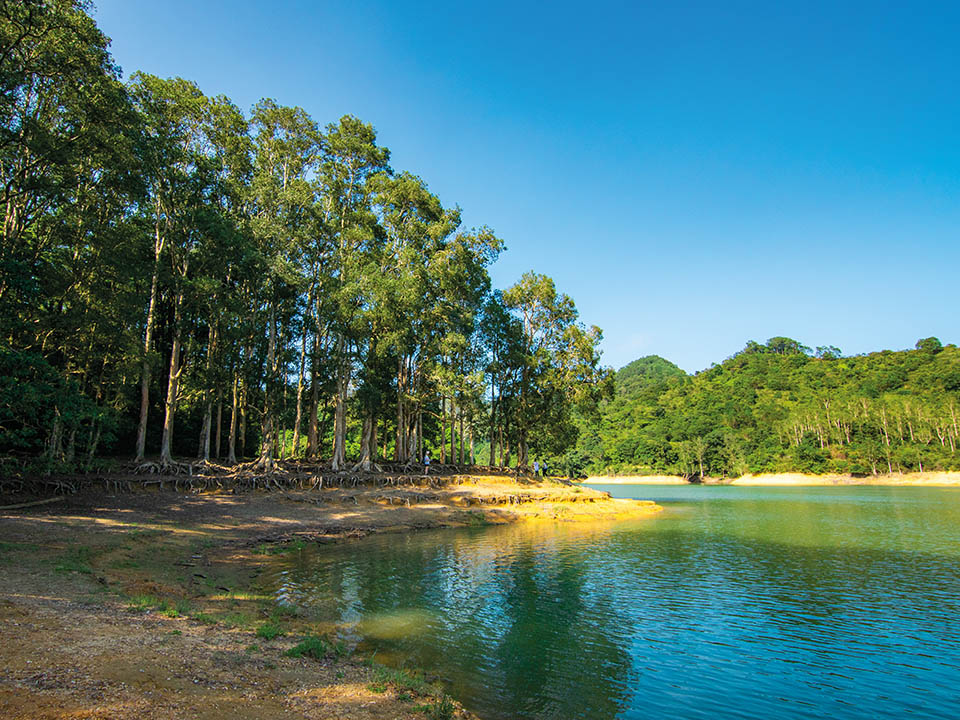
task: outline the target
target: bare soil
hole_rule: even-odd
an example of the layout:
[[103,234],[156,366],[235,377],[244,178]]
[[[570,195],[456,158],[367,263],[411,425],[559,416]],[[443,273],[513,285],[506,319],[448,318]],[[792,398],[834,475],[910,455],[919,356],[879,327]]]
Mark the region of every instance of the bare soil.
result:
[[[497,477],[458,476],[350,483],[307,490],[236,492],[230,489],[186,494],[164,489],[112,492],[87,490],[54,503],[0,512],[0,718],[326,718],[333,719],[474,717],[415,672],[392,673],[363,658],[345,654],[329,640],[319,657],[292,657],[286,654],[304,638],[321,632],[310,620],[276,604],[257,588],[257,576],[271,555],[313,542],[339,542],[373,533],[522,520],[607,520],[653,514],[660,509],[651,503],[612,500],[606,494],[560,482],[517,481]],[[36,498],[0,496],[0,507]]]

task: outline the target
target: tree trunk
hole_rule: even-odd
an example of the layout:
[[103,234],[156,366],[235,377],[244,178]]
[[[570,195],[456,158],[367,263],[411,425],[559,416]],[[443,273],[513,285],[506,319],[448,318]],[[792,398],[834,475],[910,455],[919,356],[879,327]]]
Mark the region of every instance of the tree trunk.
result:
[[265,472],[273,472],[274,468],[276,434],[272,397],[276,384],[276,359],[277,331],[274,308],[271,306],[268,322],[268,343],[266,363],[266,380],[264,400],[264,411],[262,427],[262,443],[259,461],[263,465]]
[[180,379],[183,369],[180,362],[181,342],[181,324],[182,306],[184,298],[181,290],[176,296],[174,306],[174,322],[167,391],[165,403],[165,416],[161,443],[160,462],[164,464],[174,463],[171,450]]
[[204,414],[201,432],[201,439],[199,456],[204,462],[209,462],[210,456],[212,421],[212,402],[208,401],[205,405],[205,409]]
[[361,469],[366,472],[370,472],[373,469],[379,469],[375,462],[376,458],[377,432],[377,423],[373,417],[373,413],[368,410],[364,412],[361,443],[361,457],[358,463],[354,466],[354,470]]
[[446,402],[444,396],[441,395],[440,399],[441,411],[441,421],[440,444],[440,464],[446,464]]
[[155,258],[152,276],[144,343],[144,357],[141,381],[141,404],[136,446],[136,462],[143,461],[145,450],[145,442],[149,407],[150,361],[149,354],[152,347],[153,326],[157,297],[160,258],[163,246],[163,241],[160,234],[159,219],[155,226]]
[[307,456],[312,459],[318,457],[319,453],[318,420],[319,408],[319,396],[318,361],[316,357],[316,342],[314,345],[314,357],[312,358],[311,377],[311,394],[308,413],[308,427]]
[[228,462],[232,465],[237,464],[236,447],[239,408],[238,403],[238,379],[239,373],[235,369],[234,374],[232,392],[231,417],[230,422],[229,439]]
[[332,465],[332,469],[336,471],[343,469],[345,465],[346,409],[350,375],[349,366],[346,356],[345,342],[340,339],[340,366],[338,370],[336,403],[334,417],[334,439]]
[[219,460],[221,456],[221,442],[222,420],[223,401],[218,390],[216,423],[215,444],[214,456]]

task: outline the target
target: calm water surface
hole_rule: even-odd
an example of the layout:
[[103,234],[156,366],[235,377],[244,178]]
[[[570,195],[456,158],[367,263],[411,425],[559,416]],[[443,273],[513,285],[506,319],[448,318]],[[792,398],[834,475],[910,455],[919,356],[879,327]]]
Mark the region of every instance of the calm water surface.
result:
[[653,498],[667,509],[659,518],[630,523],[594,525],[545,523],[377,537],[342,546],[326,546],[279,562],[268,578],[278,597],[337,627],[346,641],[377,649],[378,659],[428,668],[443,678],[449,692],[489,720],[532,718],[958,718],[960,710],[960,490],[905,488],[753,488],[665,486],[597,486],[619,496]]

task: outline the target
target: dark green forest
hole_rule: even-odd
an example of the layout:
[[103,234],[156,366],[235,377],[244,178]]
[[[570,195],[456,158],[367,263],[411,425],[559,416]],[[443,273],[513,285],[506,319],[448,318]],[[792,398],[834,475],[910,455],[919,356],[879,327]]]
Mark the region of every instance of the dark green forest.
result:
[[787,472],[869,474],[960,469],[957,450],[960,407],[960,350],[933,337],[920,340],[913,351],[884,351],[844,358],[836,347],[819,347],[814,351],[789,338],[776,337],[763,344],[749,342],[743,351],[692,377],[658,355],[638,359],[615,373],[616,395],[600,404],[599,417],[581,417],[579,443],[565,461],[582,472],[664,473],[698,477],[737,477],[746,473]]
[[575,304],[547,277],[530,271],[504,291],[492,289],[487,269],[506,245],[490,228],[462,228],[460,208],[442,204],[420,177],[394,169],[372,126],[350,115],[322,125],[302,109],[263,99],[246,113],[224,96],[209,96],[188,80],[133,73],[125,83],[84,0],[0,0],[0,196],[4,217],[0,248],[0,474],[94,469],[116,457],[154,469],[178,471],[186,460],[237,462],[247,458],[269,473],[277,461],[292,457],[324,460],[334,469],[374,467],[379,460],[408,464],[431,452],[440,463],[472,463],[481,444],[489,461],[525,466],[531,453],[560,453],[576,439],[573,410],[589,411],[603,393],[608,372],[598,366],[600,331],[580,324]]

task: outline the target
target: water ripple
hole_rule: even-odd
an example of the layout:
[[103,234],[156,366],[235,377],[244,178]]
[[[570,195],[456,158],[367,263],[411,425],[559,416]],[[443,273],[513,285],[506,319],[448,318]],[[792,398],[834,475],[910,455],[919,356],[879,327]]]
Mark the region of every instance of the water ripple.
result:
[[377,647],[378,657],[430,668],[439,673],[453,693],[484,718],[596,719],[623,718],[936,718],[956,716],[960,697],[960,494],[913,488],[823,488],[803,489],[642,487],[638,494],[660,500],[668,509],[658,520],[609,526],[543,525],[433,532],[323,548],[293,560],[280,560],[270,580],[278,599],[297,604],[321,620],[342,626],[345,637]]

